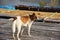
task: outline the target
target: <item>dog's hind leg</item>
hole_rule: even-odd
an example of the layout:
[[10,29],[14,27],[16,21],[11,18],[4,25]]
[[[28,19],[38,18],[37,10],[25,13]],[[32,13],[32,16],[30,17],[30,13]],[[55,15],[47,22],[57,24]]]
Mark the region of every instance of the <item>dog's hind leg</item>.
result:
[[14,36],[16,29],[16,19],[13,23],[12,28],[13,34],[13,38],[16,36]]
[[21,23],[18,19],[17,21],[17,27],[18,33],[17,31],[17,36],[18,38],[21,31]]
[[18,38],[21,30],[21,26],[17,26],[17,31],[18,29],[17,36]]

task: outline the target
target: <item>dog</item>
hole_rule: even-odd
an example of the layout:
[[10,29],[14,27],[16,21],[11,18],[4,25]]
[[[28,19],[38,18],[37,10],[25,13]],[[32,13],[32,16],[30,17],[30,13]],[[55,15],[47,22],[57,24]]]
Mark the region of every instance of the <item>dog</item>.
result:
[[17,37],[19,37],[20,32],[21,34],[22,36],[22,34],[24,30],[25,29],[21,29],[24,25],[24,27],[28,27],[28,35],[31,36],[30,33],[31,27],[34,21],[38,19],[39,14],[37,15],[34,13],[31,14],[33,15],[25,16],[16,16],[13,21],[12,29],[13,33],[13,38],[17,27],[18,32],[17,33]]

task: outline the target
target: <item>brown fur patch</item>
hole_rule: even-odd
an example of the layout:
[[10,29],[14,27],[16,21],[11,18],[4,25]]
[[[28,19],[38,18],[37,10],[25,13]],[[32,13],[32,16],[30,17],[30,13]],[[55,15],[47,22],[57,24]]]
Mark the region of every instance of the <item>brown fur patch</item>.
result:
[[[32,15],[26,16],[21,16],[21,19],[20,19],[24,24],[28,22],[29,20],[34,21],[38,18],[37,17],[34,12]],[[18,19],[16,18],[15,16],[14,20]]]
[[31,21],[35,21],[37,19],[37,15],[36,17],[35,13],[31,14],[33,15],[29,15],[29,16],[31,20]]
[[21,16],[21,21],[25,24],[28,20],[29,22],[29,16]]

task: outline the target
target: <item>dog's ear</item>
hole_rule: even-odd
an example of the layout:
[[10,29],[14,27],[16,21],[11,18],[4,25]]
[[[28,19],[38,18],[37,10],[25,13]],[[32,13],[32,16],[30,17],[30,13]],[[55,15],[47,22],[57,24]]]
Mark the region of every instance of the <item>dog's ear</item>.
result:
[[35,15],[35,13],[32,14]]
[[35,13],[31,14],[34,15],[35,15]]

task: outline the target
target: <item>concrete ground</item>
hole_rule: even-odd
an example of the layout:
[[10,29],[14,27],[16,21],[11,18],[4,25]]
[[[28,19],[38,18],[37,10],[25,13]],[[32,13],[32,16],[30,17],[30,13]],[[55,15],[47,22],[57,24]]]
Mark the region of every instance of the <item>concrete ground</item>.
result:
[[[38,22],[34,22],[31,29],[31,33],[32,37],[29,37],[27,34],[27,28],[25,28],[25,30],[22,36],[20,36],[20,39],[23,40],[60,40],[60,24],[54,23],[48,23]],[[7,19],[1,19],[0,17],[0,40],[14,40],[12,36],[12,21],[10,21]],[[17,38],[15,39],[17,40]]]

